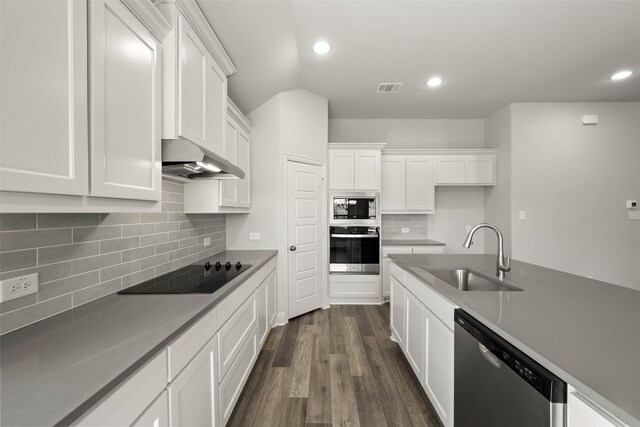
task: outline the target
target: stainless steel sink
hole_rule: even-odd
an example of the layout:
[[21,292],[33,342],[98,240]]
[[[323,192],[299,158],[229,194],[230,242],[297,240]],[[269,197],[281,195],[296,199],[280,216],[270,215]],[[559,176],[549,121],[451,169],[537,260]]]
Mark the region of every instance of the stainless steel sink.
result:
[[450,285],[462,291],[522,291],[522,289],[506,283],[500,280],[496,277],[492,277],[466,268],[420,268],[423,270],[435,276]]

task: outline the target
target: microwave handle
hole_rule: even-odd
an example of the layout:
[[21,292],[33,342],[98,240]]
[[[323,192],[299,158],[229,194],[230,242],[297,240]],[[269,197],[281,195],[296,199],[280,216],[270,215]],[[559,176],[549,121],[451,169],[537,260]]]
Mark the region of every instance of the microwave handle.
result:
[[330,237],[341,238],[379,238],[378,234],[331,234]]

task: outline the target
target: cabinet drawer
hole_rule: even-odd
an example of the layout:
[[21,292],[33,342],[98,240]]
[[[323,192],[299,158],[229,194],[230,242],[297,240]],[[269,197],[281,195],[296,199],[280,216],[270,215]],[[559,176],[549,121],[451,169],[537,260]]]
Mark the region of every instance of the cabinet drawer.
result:
[[257,275],[255,273],[250,277],[229,295],[224,298],[218,306],[218,321],[219,327],[222,327],[231,316],[254,291],[258,284],[257,279]]
[[168,381],[172,381],[175,377],[188,363],[198,352],[215,334],[218,328],[218,307],[215,307],[200,319],[185,332],[168,345],[169,362]]
[[347,275],[334,275],[330,277],[330,296],[346,298],[357,297],[371,298],[380,296],[380,287],[379,276],[375,275],[367,276],[359,276],[359,277]]
[[123,384],[105,398],[86,416],[78,422],[78,426],[102,426],[131,425],[165,388],[167,384],[167,351],[163,351],[129,377]]
[[390,265],[390,272],[391,276],[396,278],[400,283],[404,284],[405,280],[405,270],[400,267],[392,261]]
[[277,257],[274,257],[256,273],[257,275],[257,285],[261,284],[269,275],[276,267],[277,261]]
[[451,330],[454,330],[454,311],[456,306],[452,304],[433,290],[426,284],[415,278],[407,272],[404,284],[407,290],[414,294],[417,298]]
[[412,248],[408,246],[404,246],[400,247],[382,247],[382,253],[383,257],[386,257],[391,254],[411,254],[412,252]]
[[134,423],[131,427],[165,427],[169,425],[168,393],[164,390],[160,395],[144,412]]
[[256,327],[257,323],[257,306],[256,293],[237,310],[229,320],[220,330],[219,335],[219,381],[222,380],[240,351],[247,338]]
[[220,398],[221,418],[221,426],[226,424],[233,410],[235,404],[252,369],[254,361],[256,360],[258,350],[256,329],[254,329],[234,362],[231,366],[227,375],[220,384],[219,394]]

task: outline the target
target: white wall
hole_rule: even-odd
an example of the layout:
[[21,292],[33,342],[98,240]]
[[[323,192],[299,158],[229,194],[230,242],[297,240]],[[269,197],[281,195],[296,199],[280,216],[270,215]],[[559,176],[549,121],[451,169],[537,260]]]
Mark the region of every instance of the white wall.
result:
[[[285,281],[286,276],[284,258],[287,254],[284,238],[285,232],[283,225],[284,207],[283,185],[284,181],[284,154],[322,162],[326,162],[327,156],[328,100],[304,90],[294,90],[280,93],[246,116],[255,127],[251,137],[251,175],[252,197],[250,214],[227,215],[227,249],[278,249],[278,316],[286,318]],[[249,233],[260,232],[260,240],[248,240]]]
[[[627,199],[640,199],[640,102],[630,103],[555,103],[513,104],[511,121],[512,133],[512,234],[513,256],[517,259],[629,287],[640,289],[640,221],[629,221],[625,203]],[[580,119],[583,114],[598,114],[601,122],[596,126],[581,126]],[[515,217],[520,210],[527,210],[527,220],[519,221]]]
[[435,200],[435,215],[428,215],[428,238],[447,243],[444,253],[461,253],[465,254],[476,253],[484,253],[485,231],[479,231],[474,238],[474,243],[469,250],[462,246],[467,234],[466,225],[474,225],[484,222],[484,203],[482,187],[436,187]]
[[[496,166],[497,174],[496,186],[485,187],[484,194],[485,221],[498,227],[503,234],[506,254],[510,255],[512,250],[511,223],[512,219],[511,206],[511,106],[509,105],[499,110],[486,118],[484,130],[485,138],[485,147],[498,149]],[[497,239],[492,237],[485,239],[485,253],[497,253]]]
[[484,121],[467,119],[436,120],[424,119],[330,119],[329,124],[329,142],[387,142],[386,148],[484,148]]

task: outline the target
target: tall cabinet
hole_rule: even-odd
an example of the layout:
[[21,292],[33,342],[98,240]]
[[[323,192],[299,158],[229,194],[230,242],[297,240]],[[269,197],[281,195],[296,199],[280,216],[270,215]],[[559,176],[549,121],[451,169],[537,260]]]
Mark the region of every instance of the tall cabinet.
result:
[[329,190],[366,191],[380,191],[381,179],[381,151],[385,144],[351,143],[329,143]]
[[159,210],[161,194],[160,119],[160,43],[169,32],[169,25],[150,0],[79,0],[57,1],[0,1],[0,12],[2,61],[0,65],[0,188],[3,212],[87,212]]

